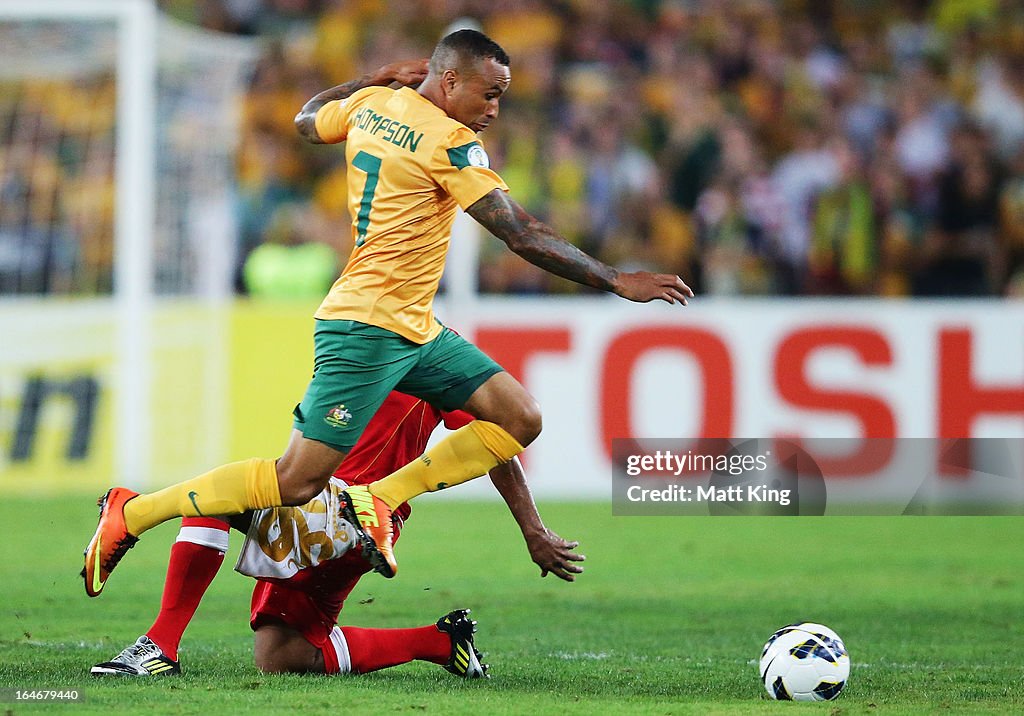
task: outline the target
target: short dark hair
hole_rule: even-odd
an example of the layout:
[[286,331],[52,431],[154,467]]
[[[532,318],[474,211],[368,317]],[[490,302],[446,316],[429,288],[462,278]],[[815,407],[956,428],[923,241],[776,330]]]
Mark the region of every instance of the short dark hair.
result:
[[472,29],[462,29],[445,36],[437,45],[430,59],[430,71],[435,72],[441,72],[449,68],[454,61],[467,59],[478,60],[492,58],[501,65],[508,67],[510,63],[510,58],[503,48],[483,33]]

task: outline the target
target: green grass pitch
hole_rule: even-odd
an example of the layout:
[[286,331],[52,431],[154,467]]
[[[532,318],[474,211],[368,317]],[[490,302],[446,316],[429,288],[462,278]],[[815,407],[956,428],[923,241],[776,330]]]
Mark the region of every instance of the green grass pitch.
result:
[[[746,713],[1024,713],[1024,519],[1008,517],[790,518],[718,517],[612,517],[607,504],[544,504],[541,509],[550,528],[582,542],[587,572],[573,585],[537,575],[511,518],[500,503],[464,503],[420,498],[397,550],[402,570],[393,582],[368,574],[342,612],[343,623],[384,627],[425,625],[453,607],[470,606],[481,625],[477,641],[491,663],[493,678],[485,682],[461,682],[434,665],[417,663],[358,677],[263,676],[252,666],[248,610],[251,581],[230,570],[241,536],[232,534],[233,549],[182,644],[183,678],[140,682],[92,679],[87,668],[114,655],[148,627],[157,608],[174,523],[153,530],[129,553],[99,599],[86,598],[79,575],[81,551],[96,524],[92,498],[8,499],[4,507],[4,562],[0,570],[0,688],[76,688],[85,692],[82,704],[32,704],[5,699],[0,713],[113,714],[285,713],[299,707],[307,713],[667,714]],[[845,638],[853,667],[847,688],[834,703],[808,705],[772,702],[764,695],[755,666],[762,644],[777,627],[799,619],[824,622]]]

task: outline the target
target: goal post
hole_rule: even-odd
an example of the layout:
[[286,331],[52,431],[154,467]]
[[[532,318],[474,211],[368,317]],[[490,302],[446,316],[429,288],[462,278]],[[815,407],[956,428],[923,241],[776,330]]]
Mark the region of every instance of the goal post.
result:
[[137,407],[150,405],[151,365],[149,358],[154,275],[153,244],[155,233],[155,205],[156,49],[156,12],[154,0],[117,0],[118,14],[117,91],[117,128],[115,172],[114,293],[118,316],[118,382],[116,420],[118,435],[115,441],[115,469],[120,483],[137,485],[148,476],[153,409]]

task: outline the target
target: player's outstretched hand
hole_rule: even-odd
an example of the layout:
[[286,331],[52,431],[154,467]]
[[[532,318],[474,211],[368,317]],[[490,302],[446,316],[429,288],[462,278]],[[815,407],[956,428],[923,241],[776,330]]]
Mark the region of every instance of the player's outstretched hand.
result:
[[549,573],[553,574],[561,579],[571,582],[575,580],[575,575],[583,572],[583,568],[573,563],[585,561],[585,555],[572,552],[579,545],[578,541],[568,542],[555,533],[546,529],[543,533],[527,538],[527,546],[532,559],[541,569],[541,577],[545,577]]
[[622,272],[618,274],[614,290],[617,295],[632,301],[645,303],[654,300],[662,300],[671,304],[679,303],[687,306],[687,299],[694,296],[692,289],[684,283],[679,276],[668,274],[655,274],[642,272]]
[[403,86],[417,87],[425,78],[428,72],[429,59],[420,59],[392,63],[382,67],[378,70],[378,74],[385,79]]

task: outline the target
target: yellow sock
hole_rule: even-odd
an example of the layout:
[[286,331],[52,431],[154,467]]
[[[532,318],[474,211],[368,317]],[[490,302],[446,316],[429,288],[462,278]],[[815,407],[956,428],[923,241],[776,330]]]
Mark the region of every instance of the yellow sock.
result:
[[507,462],[524,449],[510,434],[494,423],[477,420],[457,430],[417,459],[388,476],[370,485],[369,491],[394,509],[400,504],[425,492],[447,488],[467,481],[484,474],[499,464]]
[[238,514],[249,510],[282,505],[274,459],[251,459],[221,466],[195,478],[168,487],[155,493],[142,494],[126,503],[124,509],[126,527],[131,534],[138,536],[147,530],[177,516],[220,516]]

